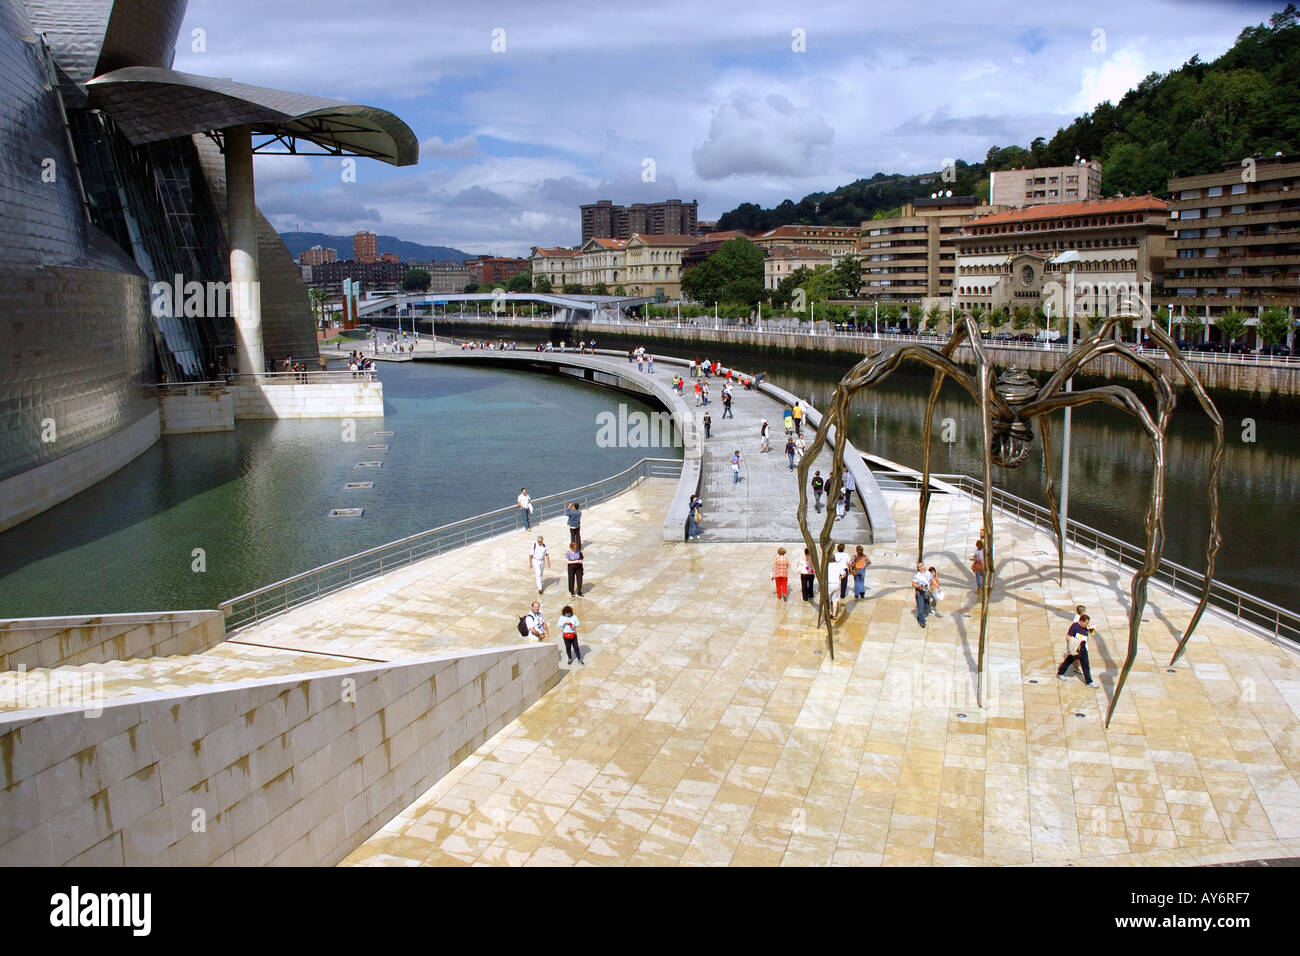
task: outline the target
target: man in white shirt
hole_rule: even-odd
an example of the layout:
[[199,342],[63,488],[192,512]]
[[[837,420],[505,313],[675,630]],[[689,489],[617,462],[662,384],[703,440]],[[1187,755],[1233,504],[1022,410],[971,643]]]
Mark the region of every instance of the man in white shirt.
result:
[[541,612],[540,603],[535,601],[531,604],[531,611],[525,618],[525,623],[529,630],[530,635],[536,637],[538,641],[545,642],[549,636],[547,625]]
[[841,584],[848,572],[848,564],[843,552],[839,551],[834,554],[828,567],[826,585],[827,593],[831,603],[831,619],[837,618],[839,613]]
[[912,580],[916,601],[918,623],[923,629],[926,625],[926,617],[928,610],[928,596],[931,578],[924,562],[918,562],[916,573]]
[[531,499],[525,488],[521,488],[521,491],[517,499],[517,504],[523,519],[524,530],[530,530],[530,520],[532,509]]
[[544,543],[543,536],[539,535],[530,550],[529,563],[534,570],[538,593],[543,593],[543,574],[544,568],[549,568],[551,563],[548,550]]

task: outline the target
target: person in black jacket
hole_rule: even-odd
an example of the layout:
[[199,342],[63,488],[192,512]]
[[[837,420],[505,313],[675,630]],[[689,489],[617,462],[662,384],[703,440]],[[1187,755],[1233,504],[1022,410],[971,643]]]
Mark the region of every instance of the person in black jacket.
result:
[[825,482],[818,469],[816,470],[811,481],[811,487],[814,494],[815,502],[815,509],[818,514],[821,510],[821,500],[825,486]]

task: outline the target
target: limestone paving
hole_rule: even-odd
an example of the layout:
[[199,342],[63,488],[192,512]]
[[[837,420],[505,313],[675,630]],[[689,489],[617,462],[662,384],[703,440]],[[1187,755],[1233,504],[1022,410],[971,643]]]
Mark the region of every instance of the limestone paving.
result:
[[[909,585],[910,547],[874,546],[867,599],[849,603],[832,662],[810,604],[776,602],[770,576],[771,544],[676,545],[658,540],[655,507],[668,501],[671,482],[653,481],[589,512],[588,595],[574,601],[587,660],[345,859],[349,865],[828,865],[1200,864],[1296,855],[1300,850],[1300,678],[1296,654],[1215,616],[1206,616],[1183,661],[1170,670],[1167,660],[1193,604],[1184,596],[1153,590],[1136,665],[1109,730],[1103,720],[1124,651],[1128,574],[1072,553],[1059,586],[1047,536],[1004,515],[995,520],[998,561],[990,620],[989,695],[982,708],[974,700],[977,621],[967,557],[979,528],[978,503],[961,495],[934,496],[926,560],[938,567],[947,594],[929,628],[917,627]],[[340,595],[251,630],[242,639],[333,648],[415,647],[422,635],[446,650],[516,642],[515,618],[536,595],[519,534],[481,542]],[[1092,653],[1099,690],[1054,678],[1074,604],[1082,603],[1099,626]],[[889,492],[902,543],[915,539],[915,495]],[[552,623],[568,596],[555,580],[541,600]],[[564,532],[556,521],[542,527],[549,543]],[[349,638],[355,621],[373,622]]]

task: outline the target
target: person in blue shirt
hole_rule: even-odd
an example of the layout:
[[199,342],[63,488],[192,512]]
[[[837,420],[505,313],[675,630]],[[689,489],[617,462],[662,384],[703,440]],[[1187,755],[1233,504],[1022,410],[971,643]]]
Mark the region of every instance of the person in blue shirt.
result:
[[1067,653],[1057,672],[1058,679],[1063,680],[1072,663],[1077,659],[1082,666],[1084,679],[1089,687],[1101,686],[1092,679],[1088,655],[1087,642],[1093,632],[1088,615],[1082,614],[1076,622],[1072,623],[1067,633]]

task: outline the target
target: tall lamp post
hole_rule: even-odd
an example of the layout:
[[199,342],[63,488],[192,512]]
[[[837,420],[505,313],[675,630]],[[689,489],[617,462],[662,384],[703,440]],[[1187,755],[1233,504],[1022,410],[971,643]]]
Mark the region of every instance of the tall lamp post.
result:
[[[1067,250],[1051,260],[1052,265],[1068,266],[1065,304],[1067,324],[1066,358],[1073,348],[1075,299],[1074,292],[1074,273],[1080,258],[1077,250]],[[1067,407],[1064,411],[1064,423],[1062,447],[1062,468],[1060,514],[1060,534],[1063,543],[1067,541],[1067,531],[1070,461],[1071,429],[1071,408]],[[1064,391],[1072,391],[1072,378],[1066,380]]]

